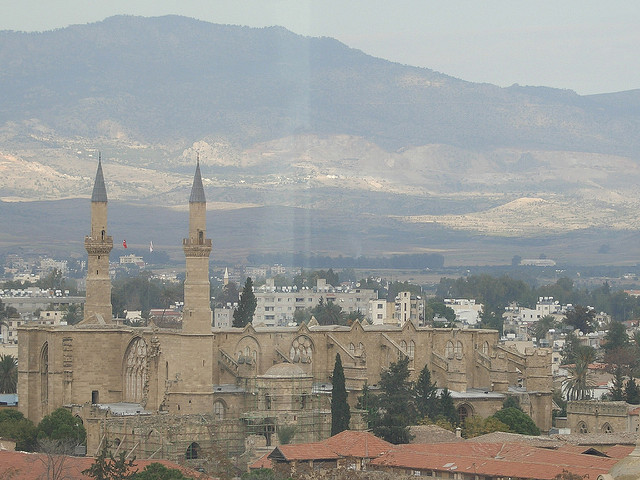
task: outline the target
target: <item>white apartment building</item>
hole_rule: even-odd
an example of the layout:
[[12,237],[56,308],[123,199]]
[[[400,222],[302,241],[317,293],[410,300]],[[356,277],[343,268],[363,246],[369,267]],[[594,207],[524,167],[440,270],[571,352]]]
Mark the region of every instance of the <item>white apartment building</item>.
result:
[[231,327],[233,322],[233,314],[237,308],[237,303],[232,304],[234,305],[216,306],[214,309],[214,328],[218,329]]
[[445,305],[453,310],[456,315],[456,322],[461,323],[464,325],[475,325],[480,321],[480,317],[483,307],[482,303],[476,303],[475,299],[445,299],[444,301]]
[[272,279],[268,279],[266,284],[256,289],[254,293],[257,301],[257,305],[253,319],[253,324],[263,324],[267,326],[284,326],[294,321],[294,314],[296,310],[302,310],[315,307],[322,297],[325,302],[333,302],[341,307],[344,313],[361,311],[367,318],[371,318],[370,307],[370,300],[377,300],[377,293],[371,289],[340,287],[336,288],[326,283],[326,279],[318,279],[316,288],[305,288],[298,290],[296,286],[275,287]]
[[403,326],[408,321],[412,321],[417,326],[423,325],[424,320],[424,299],[420,296],[412,295],[411,292],[405,291],[398,294],[395,300],[395,318],[399,326]]

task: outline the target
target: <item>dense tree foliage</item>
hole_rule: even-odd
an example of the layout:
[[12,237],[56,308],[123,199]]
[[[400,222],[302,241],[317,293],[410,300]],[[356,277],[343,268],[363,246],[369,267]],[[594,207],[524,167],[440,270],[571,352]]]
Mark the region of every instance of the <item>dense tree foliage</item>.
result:
[[37,436],[38,440],[45,439],[57,441],[70,442],[76,445],[84,444],[86,437],[86,432],[81,420],[77,417],[73,416],[69,410],[61,407],[55,410],[50,414],[44,417],[37,426]]
[[432,420],[436,419],[439,413],[437,389],[436,383],[431,381],[431,374],[427,364],[423,367],[413,389],[413,396],[419,419],[423,419],[426,417]]
[[545,338],[549,331],[550,330],[556,327],[556,322],[554,317],[550,315],[545,315],[536,322],[533,327],[532,332],[538,343],[541,339]]
[[511,432],[528,435],[539,435],[540,431],[531,418],[531,417],[517,408],[510,407],[499,410],[492,416],[510,428]]
[[222,305],[238,303],[239,299],[239,290],[237,284],[234,282],[229,282],[228,284],[218,288],[219,289],[212,289],[212,295],[215,299],[215,303],[218,305]]
[[595,328],[594,322],[595,316],[595,310],[580,305],[576,305],[574,308],[566,312],[563,322],[567,325],[572,327],[576,330],[578,330],[585,334],[588,333],[593,332]]
[[325,279],[327,284],[335,287],[340,285],[339,275],[330,268],[326,271],[322,270],[312,271],[307,271],[303,270],[293,278],[293,285],[297,287],[299,290],[305,287],[313,288],[316,287],[318,279]]
[[393,444],[407,443],[412,439],[408,427],[414,422],[416,417],[413,399],[413,386],[409,378],[409,357],[404,358],[390,364],[389,368],[382,372],[380,382],[379,406],[380,410],[380,419],[373,427],[373,433]]
[[257,305],[257,301],[253,289],[253,283],[251,277],[247,277],[241,296],[238,303],[238,307],[233,314],[233,327],[243,327],[252,321]]
[[33,451],[36,447],[36,426],[19,411],[12,409],[2,409],[0,412],[0,438],[11,439],[16,442],[16,450],[23,451]]
[[17,358],[10,354],[2,354],[0,357],[0,393],[16,393],[17,391],[18,372],[17,363]]
[[320,325],[347,325],[346,316],[339,305],[332,301],[324,301],[323,297],[321,297],[318,304],[311,309],[311,313]]
[[603,348],[608,353],[620,349],[627,349],[631,344],[630,339],[626,332],[626,326],[622,323],[614,320],[610,322],[608,330],[605,336]]
[[445,323],[455,322],[456,316],[455,311],[450,307],[445,304],[442,300],[436,298],[432,298],[427,301],[425,308],[425,320],[428,324],[434,321],[434,319],[438,319],[441,321],[446,321]]
[[372,429],[380,422],[380,412],[378,396],[372,392],[367,383],[365,382],[361,396],[358,397],[356,408],[365,412],[364,416],[367,423],[368,429]]
[[627,382],[624,391],[624,398],[627,403],[636,405],[640,404],[640,389],[636,383],[634,378],[630,378]]
[[119,279],[114,280],[112,284],[112,303],[114,315],[120,317],[124,317],[124,311],[141,310],[146,317],[151,308],[167,308],[176,301],[183,301],[184,297],[183,289],[183,285],[179,283],[165,282],[155,279],[151,279],[151,272],[143,272],[138,276]]
[[511,428],[493,416],[486,418],[479,417],[470,417],[465,420],[462,425],[462,436],[465,438],[471,438],[490,433],[499,431],[502,432],[511,432]]
[[332,436],[349,429],[350,415],[350,408],[347,399],[347,394],[345,382],[345,377],[340,355],[337,352],[332,378],[331,414],[332,418],[331,431]]
[[439,416],[443,418],[453,425],[457,425],[459,422],[458,414],[449,390],[446,388],[444,388],[441,393],[439,399]]

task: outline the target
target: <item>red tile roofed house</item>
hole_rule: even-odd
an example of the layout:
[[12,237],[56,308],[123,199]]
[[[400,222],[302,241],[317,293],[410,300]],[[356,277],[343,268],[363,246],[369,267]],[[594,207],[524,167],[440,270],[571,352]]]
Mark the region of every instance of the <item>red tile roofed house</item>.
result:
[[[280,446],[275,448],[267,458],[272,460],[276,469],[286,463],[292,471],[301,465],[314,469],[328,469],[342,466],[357,470],[363,469],[370,460],[377,457],[393,448],[395,446],[383,440],[368,432],[346,430],[321,442]],[[260,464],[265,465],[264,459]]]
[[[0,478],[5,478],[13,480],[32,480],[38,478],[64,478],[68,480],[91,480],[91,477],[85,475],[81,472],[87,469],[93,464],[95,459],[91,457],[78,457],[54,455],[50,456],[42,453],[32,453],[17,451],[0,451]],[[134,470],[141,471],[152,463],[159,463],[170,469],[178,469],[186,476],[197,480],[212,479],[210,477],[166,460],[146,459],[148,460],[135,460],[134,465]],[[51,468],[55,468],[57,472],[55,477],[51,472]]]
[[472,480],[480,476],[486,479],[517,478],[551,480],[564,470],[593,479],[605,474],[622,458],[633,451],[633,446],[622,446],[615,451],[617,458],[605,456],[588,448],[582,449],[593,454],[588,454],[561,448],[556,449],[542,448],[518,443],[488,443],[461,442],[448,444],[416,444],[398,445],[392,450],[371,461],[370,466],[373,469],[418,476],[431,476],[443,478],[454,478],[458,480]]

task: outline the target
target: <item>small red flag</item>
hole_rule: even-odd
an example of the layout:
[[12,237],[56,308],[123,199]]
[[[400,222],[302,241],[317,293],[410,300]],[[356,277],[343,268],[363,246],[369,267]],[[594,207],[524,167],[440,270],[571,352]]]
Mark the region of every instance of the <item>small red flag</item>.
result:
[[123,240],[123,246],[126,250],[127,247],[126,240],[127,239]]

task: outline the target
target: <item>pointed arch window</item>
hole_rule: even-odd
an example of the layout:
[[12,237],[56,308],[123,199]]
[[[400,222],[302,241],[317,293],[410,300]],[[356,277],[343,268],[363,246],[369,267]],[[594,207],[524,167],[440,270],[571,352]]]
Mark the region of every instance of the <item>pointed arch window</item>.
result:
[[131,341],[125,354],[124,365],[124,401],[134,403],[143,403],[145,397],[144,392],[147,382],[148,369],[147,362],[147,344],[142,338],[138,337]]
[[48,344],[49,343],[45,342],[42,348],[40,358],[40,379],[41,401],[43,403],[48,403],[48,373],[49,369],[48,348]]

